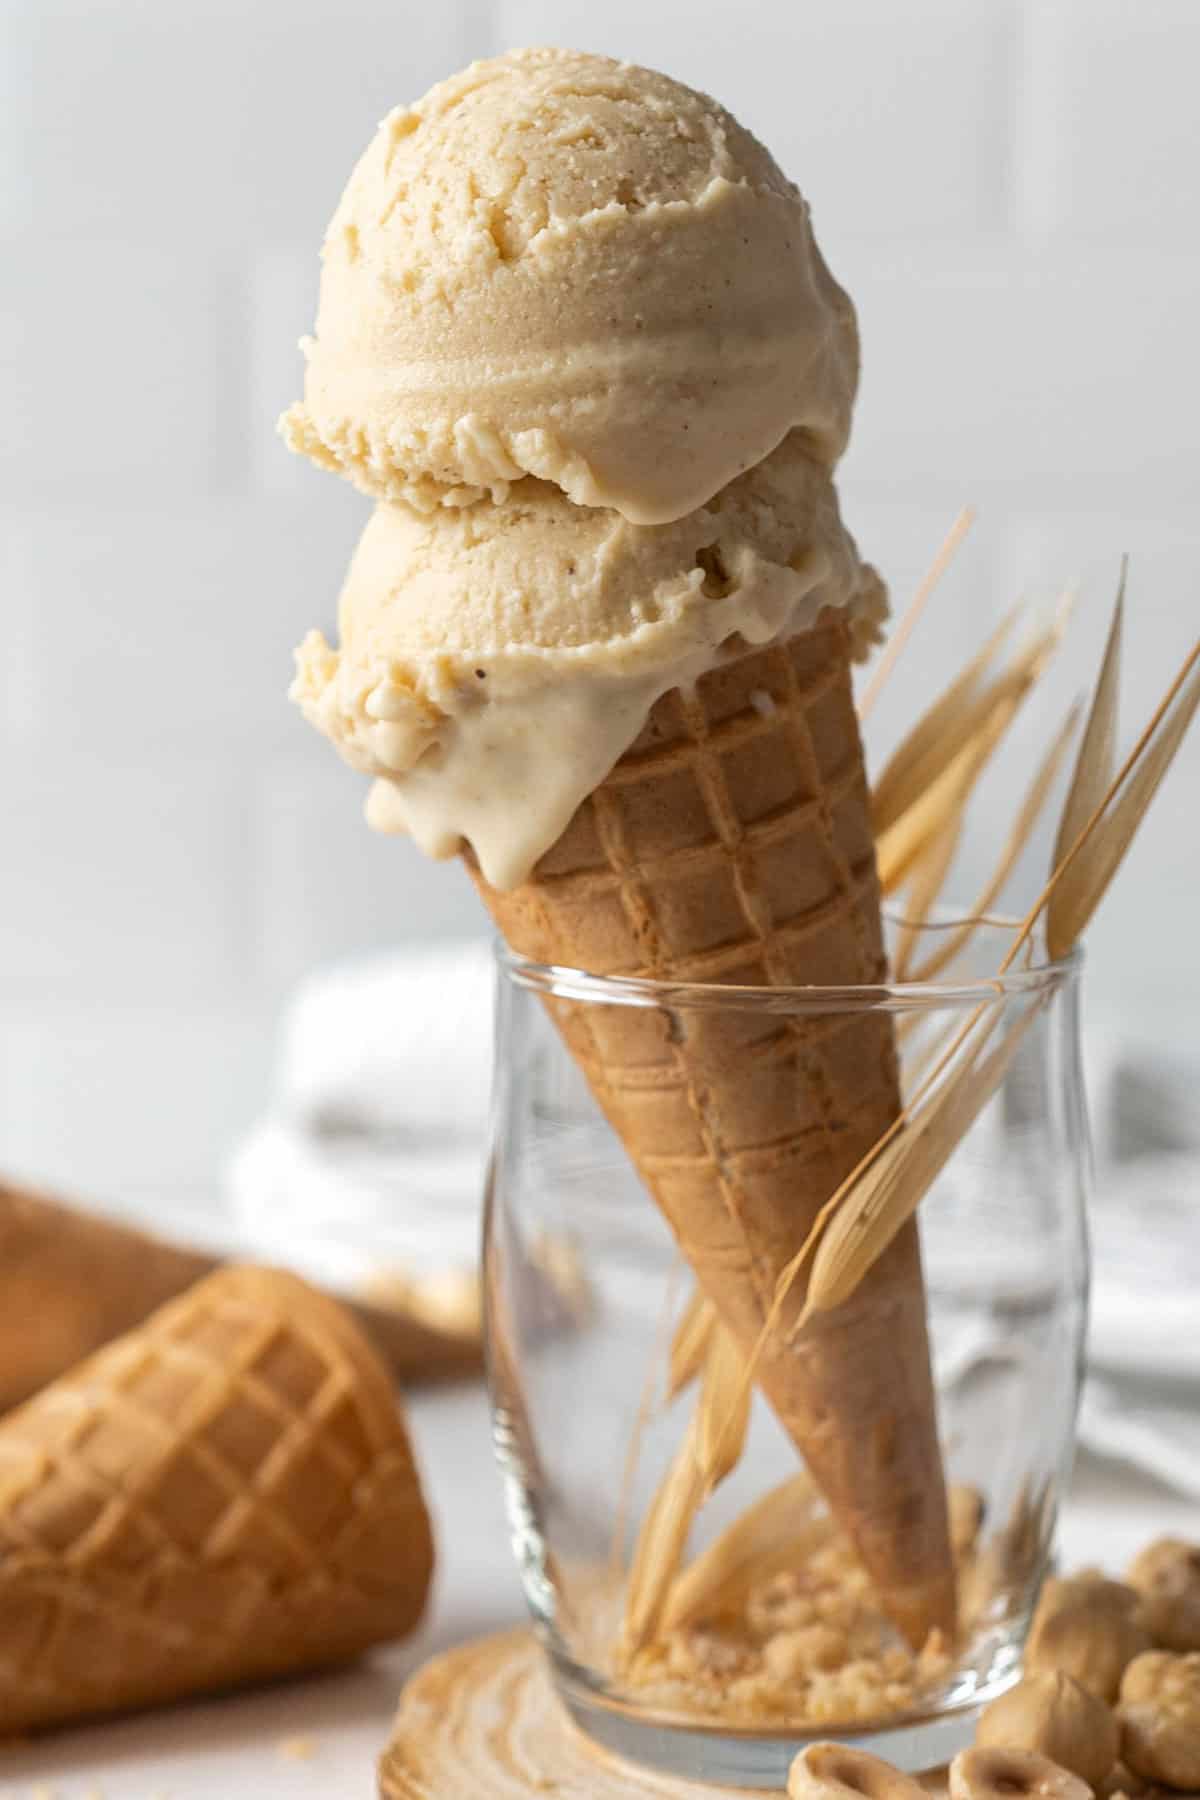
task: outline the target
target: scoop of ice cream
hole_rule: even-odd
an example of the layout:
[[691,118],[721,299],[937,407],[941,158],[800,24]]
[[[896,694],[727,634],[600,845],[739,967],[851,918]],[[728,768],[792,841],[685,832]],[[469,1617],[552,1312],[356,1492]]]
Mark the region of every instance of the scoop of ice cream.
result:
[[551,484],[527,478],[514,485],[505,505],[417,513],[405,505],[379,505],[355,553],[339,603],[340,650],[312,632],[300,648],[293,697],[353,766],[378,778],[367,813],[377,828],[409,832],[428,854],[445,857],[470,843],[489,882],[501,889],[518,885],[637,735],[660,694],[693,682],[725,656],[811,625],[825,607],[846,608],[861,651],[876,640],[886,609],[885,592],[844,529],[830,478],[794,434],[763,462],[690,515],[661,526],[638,526],[613,510],[578,508]]
[[859,365],[854,310],[820,258],[805,202],[757,140],[711,99],[657,73],[590,54],[528,49],[478,63],[387,118],[354,171],[325,238],[316,337],[307,341],[305,397],[282,420],[287,443],[376,496],[426,508],[504,498],[510,484],[529,474],[557,485],[577,504],[612,509],[641,524],[686,516],[798,429],[813,456],[831,466],[846,445]]

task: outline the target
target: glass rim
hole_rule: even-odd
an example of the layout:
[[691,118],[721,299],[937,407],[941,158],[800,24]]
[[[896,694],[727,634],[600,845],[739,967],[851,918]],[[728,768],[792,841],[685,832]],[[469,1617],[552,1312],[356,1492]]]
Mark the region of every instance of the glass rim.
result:
[[[788,986],[753,985],[598,974],[568,966],[539,962],[514,952],[498,934],[494,939],[494,952],[500,972],[515,986],[558,998],[647,1008],[679,1007],[697,1010],[740,1010],[812,1015],[857,1012],[899,1012],[957,1010],[1052,993],[1078,980],[1085,954],[1079,944],[1062,958],[1044,957],[1001,974],[939,981],[884,981],[866,984]],[[986,929],[1017,929],[1023,921],[990,914]],[[964,915],[953,916],[925,930],[944,930],[962,922]],[[1034,937],[1028,947],[1036,956],[1040,940]]]

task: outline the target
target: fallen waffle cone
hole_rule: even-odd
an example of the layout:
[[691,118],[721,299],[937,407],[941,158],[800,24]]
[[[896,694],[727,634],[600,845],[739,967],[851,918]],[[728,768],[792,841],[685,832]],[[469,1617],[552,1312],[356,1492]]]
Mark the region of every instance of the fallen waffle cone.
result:
[[[128,1223],[0,1179],[0,1414],[17,1405],[115,1337],[140,1325],[154,1311],[220,1265],[217,1257],[150,1234]],[[473,1284],[447,1294],[444,1284],[394,1280],[358,1301],[346,1301],[400,1381],[408,1383],[447,1380],[478,1373],[482,1365],[482,1343]]]
[[431,1531],[405,1429],[387,1372],[345,1311],[291,1274],[233,1266],[210,1276],[0,1423],[0,1733],[147,1706],[337,1662],[411,1630],[423,1610],[433,1564]]
[[217,1267],[215,1257],[167,1242],[100,1214],[85,1211],[0,1179],[0,1414],[19,1404],[113,1338],[141,1323],[153,1311]]
[[[851,637],[841,617],[826,612],[811,631],[733,659],[702,678],[691,696],[675,690],[658,701],[643,732],[521,887],[504,894],[471,873],[508,945],[525,958],[605,975],[740,985],[855,985],[882,982],[886,972],[868,791],[851,685]],[[901,1106],[891,1018],[880,1011],[829,1016],[590,1005],[554,997],[546,1003],[706,1293],[747,1354],[757,1341],[780,1274],[802,1243],[820,1207],[895,1119]],[[891,1617],[915,1646],[935,1627],[954,1630],[955,1589],[926,1330],[925,1297],[916,1224],[907,1225],[848,1301],[789,1339],[804,1304],[804,1281],[797,1282],[756,1368],[756,1377],[857,1551]]]

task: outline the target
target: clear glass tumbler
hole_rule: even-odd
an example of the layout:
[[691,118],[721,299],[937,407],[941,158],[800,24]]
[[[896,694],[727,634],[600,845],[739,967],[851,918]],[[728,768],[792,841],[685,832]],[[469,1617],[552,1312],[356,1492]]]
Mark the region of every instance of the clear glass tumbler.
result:
[[[1050,1560],[1057,1507],[1071,1463],[1087,1306],[1089,1149],[1079,1050],[1079,958],[1055,965],[1030,957],[1005,978],[994,977],[1012,932],[988,926],[935,983],[852,989],[751,989],[607,979],[526,963],[501,949],[492,1157],[485,1228],[485,1296],[495,1439],[525,1594],[562,1698],[579,1725],[607,1747],[637,1762],[739,1787],[783,1787],[790,1759],[809,1741],[833,1738],[870,1749],[913,1771],[943,1761],[969,1740],[976,1710],[1015,1679],[1030,1614]],[[957,1634],[910,1647],[887,1622],[852,1552],[763,1396],[753,1391],[744,1438],[716,1460],[723,1478],[698,1506],[685,1475],[705,1405],[713,1332],[672,1234],[598,1105],[556,1022],[628,1007],[651,1009],[683,1040],[717,1014],[736,1028],[809,1028],[853,1012],[887,1014],[896,1037],[906,1098],[946,1096],[963,1051],[938,1075],[949,1045],[968,1028],[984,1034],[972,1104],[951,1106],[955,1124],[918,1207],[930,1347],[959,1591]],[[708,1413],[709,1435],[732,1429]]]

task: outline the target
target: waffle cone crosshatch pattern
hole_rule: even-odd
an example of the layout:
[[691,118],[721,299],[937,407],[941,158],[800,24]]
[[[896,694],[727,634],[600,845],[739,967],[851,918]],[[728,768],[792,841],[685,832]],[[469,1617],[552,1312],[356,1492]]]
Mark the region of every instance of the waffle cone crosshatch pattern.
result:
[[282,1272],[231,1268],[212,1275],[0,1423],[0,1616],[9,1623],[0,1657],[0,1708],[7,1728],[18,1730],[113,1713],[331,1664],[410,1631],[423,1610],[434,1558],[429,1520],[389,1374],[357,1327],[337,1305]]
[[[674,693],[661,701],[638,742],[521,889],[487,898],[508,943],[547,964],[665,980],[712,980],[726,984],[873,984],[884,970],[868,791],[851,691],[849,634],[838,623],[731,663],[702,681],[693,700]],[[778,1278],[824,1202],[896,1116],[901,1106],[890,1016],[865,1012],[816,1019],[581,1006],[550,1000],[564,1037],[728,1329],[748,1355],[763,1327]],[[953,1614],[952,1579],[928,1371],[919,1253],[909,1228],[878,1265],[858,1313],[796,1356],[782,1347],[804,1297],[796,1291],[757,1377],[853,1533],[902,1627],[918,1639]],[[906,1433],[872,1462],[869,1437],[851,1472],[834,1417],[860,1415],[867,1383],[881,1415],[906,1418]],[[872,1317],[883,1335],[871,1348]]]

